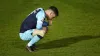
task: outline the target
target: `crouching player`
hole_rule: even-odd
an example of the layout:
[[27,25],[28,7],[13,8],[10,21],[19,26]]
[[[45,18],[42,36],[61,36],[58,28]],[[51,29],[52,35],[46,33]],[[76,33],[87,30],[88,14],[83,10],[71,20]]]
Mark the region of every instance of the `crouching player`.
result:
[[34,44],[44,37],[45,34],[47,30],[47,26],[45,27],[42,26],[45,24],[45,22],[44,24],[46,17],[50,26],[52,23],[53,17],[54,19],[57,15],[58,17],[59,12],[58,14],[58,10],[55,6],[51,6],[46,10],[42,9],[44,8],[39,8],[30,13],[27,17],[22,23],[20,29],[20,33],[19,34],[21,39],[24,40],[29,40],[29,42],[26,46],[27,49],[31,52],[35,51],[34,50]]

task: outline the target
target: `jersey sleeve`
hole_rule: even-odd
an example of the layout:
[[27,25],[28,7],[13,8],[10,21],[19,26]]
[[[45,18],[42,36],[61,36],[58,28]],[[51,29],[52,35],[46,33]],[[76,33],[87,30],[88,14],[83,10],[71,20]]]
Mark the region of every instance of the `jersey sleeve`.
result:
[[42,25],[45,18],[45,14],[44,10],[41,10],[41,11],[37,13],[36,18],[37,18],[37,22],[36,29],[42,29]]

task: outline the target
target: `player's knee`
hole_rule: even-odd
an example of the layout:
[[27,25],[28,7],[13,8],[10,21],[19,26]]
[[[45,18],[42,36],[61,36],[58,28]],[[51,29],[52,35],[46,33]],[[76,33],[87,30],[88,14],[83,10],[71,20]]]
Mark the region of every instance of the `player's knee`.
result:
[[42,36],[43,37],[44,37],[45,31],[46,30],[38,30],[36,28],[32,34],[33,36],[38,35]]
[[42,36],[43,38],[45,34],[45,30],[40,30],[38,35]]

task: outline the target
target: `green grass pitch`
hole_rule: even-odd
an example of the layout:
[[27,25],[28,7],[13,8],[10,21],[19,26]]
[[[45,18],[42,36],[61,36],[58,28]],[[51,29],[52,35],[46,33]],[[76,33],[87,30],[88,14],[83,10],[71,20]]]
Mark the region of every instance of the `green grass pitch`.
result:
[[[100,0],[1,0],[0,3],[0,56],[100,56]],[[20,25],[22,22],[30,12],[39,7],[44,7],[42,8],[47,9],[47,8],[52,5],[58,7],[60,15],[53,21],[53,25],[49,27],[49,31],[48,32],[42,40],[37,43],[37,45],[39,49],[38,51],[31,53],[27,51],[26,51],[25,47],[28,42],[26,41],[22,41],[19,37],[19,31]]]

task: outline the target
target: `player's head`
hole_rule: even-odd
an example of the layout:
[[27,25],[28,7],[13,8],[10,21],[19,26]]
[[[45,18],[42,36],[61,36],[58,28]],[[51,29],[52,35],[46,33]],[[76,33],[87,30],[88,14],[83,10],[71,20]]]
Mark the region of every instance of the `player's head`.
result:
[[45,12],[46,12],[47,19],[50,20],[51,20],[59,15],[58,9],[54,6],[50,6]]

